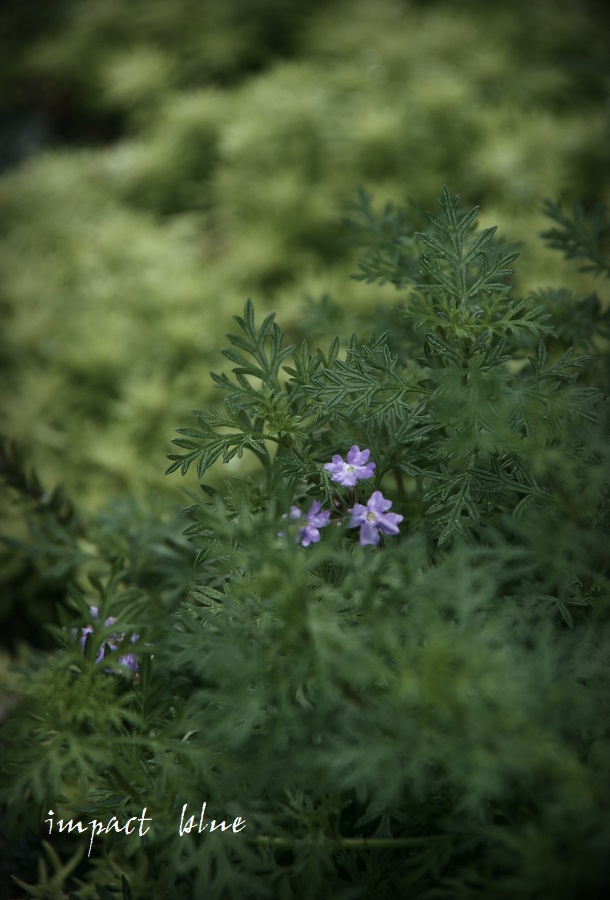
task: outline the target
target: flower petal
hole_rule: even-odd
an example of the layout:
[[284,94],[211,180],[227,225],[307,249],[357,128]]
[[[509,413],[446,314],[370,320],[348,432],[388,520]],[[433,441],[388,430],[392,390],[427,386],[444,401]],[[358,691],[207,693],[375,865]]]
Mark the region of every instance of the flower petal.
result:
[[376,523],[365,521],[361,527],[359,539],[361,546],[370,545],[377,545],[380,539],[376,524]]

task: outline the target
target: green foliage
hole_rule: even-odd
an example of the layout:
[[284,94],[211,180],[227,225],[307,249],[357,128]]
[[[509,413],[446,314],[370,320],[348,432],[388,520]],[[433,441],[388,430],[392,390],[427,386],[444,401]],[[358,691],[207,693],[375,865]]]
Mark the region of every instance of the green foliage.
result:
[[23,641],[35,646],[49,646],[49,639],[42,629],[48,622],[54,620],[56,604],[72,589],[82,590],[90,577],[102,577],[115,559],[129,558],[129,572],[124,574],[125,582],[135,589],[146,591],[150,600],[149,617],[164,609],[173,609],[193,585],[192,566],[195,554],[186,540],[178,534],[185,524],[184,515],[157,498],[150,498],[146,502],[131,496],[113,500],[93,517],[79,513],[61,488],[46,492],[35,471],[28,470],[23,463],[23,450],[14,442],[3,441],[0,445],[0,473],[10,499],[13,517],[23,525],[20,537],[9,534],[0,535],[1,561],[12,576],[2,600],[1,613],[5,625],[1,643],[13,650]]
[[[551,1],[494,3],[494,17],[478,2],[425,4],[396,0],[295,4],[286,0],[174,0],[88,0],[47,2],[10,3],[3,20],[4,52],[0,61],[0,100],[9,117],[0,133],[0,161],[19,163],[0,177],[0,361],[2,430],[23,444],[45,483],[61,483],[92,511],[111,493],[170,493],[158,462],[167,450],[165,438],[185,408],[213,403],[213,384],[198,377],[201,356],[211,357],[231,322],[222,298],[254,296],[261,314],[276,310],[287,333],[300,332],[302,296],[329,292],[356,321],[335,325],[332,332],[357,330],[367,341],[370,291],[366,283],[344,281],[353,262],[335,227],[357,184],[365,184],[373,198],[411,196],[418,202],[405,213],[407,245],[378,242],[398,264],[386,269],[386,279],[418,277],[416,233],[429,227],[419,207],[430,208],[440,183],[452,183],[481,206],[507,237],[528,239],[529,255],[520,262],[520,277],[536,288],[549,282],[549,254],[530,239],[539,228],[536,212],[540,197],[581,198],[588,208],[608,200],[607,132],[607,59],[601,5],[566,0],[558,17]],[[562,278],[562,288],[579,294],[586,280],[576,272]],[[209,476],[222,480],[220,463]],[[513,245],[497,247],[507,256]]]
[[[130,897],[332,897],[515,898],[606,896],[610,787],[608,693],[610,508],[606,320],[599,300],[578,303],[583,322],[568,347],[570,305],[563,287],[514,298],[510,267],[517,258],[445,188],[426,232],[419,223],[403,240],[408,213],[386,206],[381,229],[366,195],[360,194],[365,275],[393,281],[407,296],[393,317],[371,314],[368,339],[334,337],[325,352],[303,340],[288,344],[272,313],[258,323],[250,300],[223,354],[232,371],[211,375],[225,405],[194,410],[198,428],[180,428],[168,473],[197,467],[204,491],[191,493],[185,539],[168,537],[179,522],[156,521],[135,501],[116,505],[93,522],[78,520],[91,554],[86,560],[67,556],[60,526],[77,520],[57,493],[46,505],[46,527],[12,548],[32,558],[64,557],[65,591],[52,632],[56,651],[27,657],[3,678],[1,802],[7,827],[15,834],[39,834],[49,809],[64,819],[126,822],[146,808],[152,824],[146,836],[110,833],[96,838],[89,858],[77,855],[86,835],[50,834],[37,882],[24,873],[15,875],[28,896]],[[384,534],[377,546],[362,544],[348,511],[380,490],[402,517],[398,535]],[[352,487],[334,480],[323,465],[356,445],[370,450],[375,472]],[[44,491],[10,448],[3,456],[6,479],[41,520]],[[204,801],[208,819],[247,822],[243,831],[178,833],[184,803],[197,822]],[[317,500],[331,517],[308,547],[302,544],[302,522],[286,515]],[[259,466],[249,478],[233,472],[220,487],[208,482],[215,460],[232,466],[242,452]],[[127,645],[140,666],[134,677],[117,661]],[[119,633],[125,636],[117,653],[98,654]],[[591,228],[585,215],[565,230]]]
[[[0,898],[379,897],[562,900],[609,896],[608,606],[610,307],[608,299],[607,16],[599,3],[512,0],[495,4],[398,1],[293,4],[287,0],[31,2],[6,9],[0,71],[0,165],[19,163],[0,177],[0,353],[3,503],[0,525]],[[128,821],[146,806],[154,821],[149,835],[100,835],[87,858],[88,835],[47,833],[45,817]],[[399,533],[363,547],[348,513],[380,490],[402,518]],[[356,444],[371,451],[375,473],[352,489],[334,482],[323,465]],[[169,469],[204,481],[177,512],[174,480],[161,476],[170,431],[190,405],[199,406],[190,427],[180,427]],[[177,834],[181,808],[188,801],[189,813],[248,821],[244,832]],[[332,514],[317,543],[299,545],[302,522],[289,514],[316,502]],[[220,368],[210,360],[229,325],[229,305],[249,294],[256,299],[237,320]],[[432,217],[425,213],[443,181],[482,206],[483,225],[445,189]],[[128,649],[138,660],[136,676],[117,660]],[[536,209],[547,195],[545,237]],[[335,224],[348,211],[346,242]],[[407,192],[413,201],[378,205]]]
[[592,215],[585,216],[582,205],[576,202],[572,205],[572,216],[564,214],[561,204],[547,201],[546,206],[547,215],[558,225],[542,234],[551,247],[561,250],[567,259],[584,259],[583,271],[610,274],[608,267],[608,248],[610,225],[607,220],[606,210],[599,204]]
[[[192,451],[185,455],[170,455],[174,462],[167,470],[168,474],[178,468],[185,474],[193,460],[198,459],[197,472],[199,479],[222,456],[222,462],[229,462],[236,454],[241,457],[244,449],[251,449],[265,465],[270,465],[262,433],[266,423],[268,430],[265,439],[278,441],[289,435],[299,434],[300,417],[291,417],[289,404],[281,394],[278,377],[281,363],[291,352],[293,348],[281,349],[282,334],[274,321],[274,314],[268,315],[257,333],[255,328],[253,305],[248,300],[243,317],[234,317],[244,331],[245,337],[228,335],[231,344],[239,349],[222,350],[226,358],[239,365],[234,370],[236,385],[225,375],[211,374],[217,386],[228,392],[224,417],[212,410],[194,410],[201,429],[183,428],[179,431],[190,439],[174,440],[178,446]],[[255,390],[246,376],[254,377],[262,382],[261,390]],[[232,433],[218,434],[214,428],[232,428]],[[250,354],[253,362],[244,357],[243,353]],[[204,446],[203,450],[198,449],[201,442]]]

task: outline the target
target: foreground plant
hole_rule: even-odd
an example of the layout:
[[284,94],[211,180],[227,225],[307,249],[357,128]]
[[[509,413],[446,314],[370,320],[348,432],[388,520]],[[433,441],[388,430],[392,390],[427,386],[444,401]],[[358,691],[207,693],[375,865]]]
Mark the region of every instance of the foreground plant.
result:
[[[147,630],[145,598],[128,590],[129,562],[93,584],[101,599],[72,587],[72,618],[56,633],[63,649],[14,680],[22,698],[3,723],[7,762],[0,789],[9,825],[37,829],[52,801],[55,817],[101,818],[101,810],[128,822],[146,808],[151,828],[141,841],[119,834],[104,856],[101,837],[79,879],[117,897],[145,883],[148,897],[299,897],[566,898],[605,895],[607,881],[610,730],[607,703],[610,595],[607,551],[610,528],[608,412],[604,386],[609,318],[601,302],[585,304],[562,289],[513,298],[510,277],[517,254],[496,240],[494,229],[475,230],[476,215],[445,190],[426,233],[418,233],[401,211],[388,229],[375,228],[369,201],[362,196],[353,225],[358,242],[369,236],[360,277],[390,280],[409,294],[390,331],[331,342],[326,351],[286,345],[272,314],[258,326],[249,300],[224,355],[232,370],[211,376],[225,396],[221,407],[195,410],[197,427],[181,427],[168,472],[195,467],[204,480],[213,464],[251,454],[259,470],[193,494],[187,534],[198,550],[194,590],[176,609]],[[110,678],[96,662],[95,650],[114,641],[84,622],[94,602],[110,632],[120,620],[122,634],[147,634],[134,645],[140,679]],[[204,806],[208,816],[240,823],[239,833],[215,831],[190,811]],[[68,628],[99,642],[85,653]],[[568,329],[562,315],[581,310],[580,328]],[[566,346],[570,330],[579,346]]]
[[[108,651],[112,652],[117,651],[125,639],[125,633],[112,633],[100,643],[95,659],[97,665],[107,656]],[[84,651],[88,640],[95,633],[95,625],[99,617],[99,611],[96,606],[91,606],[89,612],[94,623],[83,626],[80,630],[81,634],[79,640],[80,645]],[[126,667],[135,673],[138,669],[138,665],[134,652],[129,652],[118,657],[118,663]],[[117,620],[113,615],[104,620],[104,629],[116,624]],[[139,639],[139,634],[132,634],[129,639],[129,643],[134,644]],[[72,637],[78,637],[78,630],[74,627],[71,632]]]
[[[297,539],[305,547],[320,540],[320,533],[319,529],[329,524],[330,515],[330,511],[321,511],[321,502],[313,500],[309,511],[305,517],[305,524],[301,526],[301,522],[303,518],[303,513],[298,506],[292,506],[290,512],[290,519],[298,521],[300,526],[297,535]],[[285,532],[278,532],[278,536],[283,537]],[[287,518],[285,514],[283,518]]]

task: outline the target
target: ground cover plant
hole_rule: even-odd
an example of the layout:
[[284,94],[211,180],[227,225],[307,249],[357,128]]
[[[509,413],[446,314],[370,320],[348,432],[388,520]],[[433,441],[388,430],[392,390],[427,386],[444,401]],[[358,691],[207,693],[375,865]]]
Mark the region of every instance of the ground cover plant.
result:
[[607,486],[608,306],[608,12],[594,0],[480,3],[340,0],[294,6],[291,0],[77,0],[5,4],[0,22],[0,413],[0,897],[227,896],[606,897],[608,778]]
[[[0,434],[18,442],[45,485],[63,484],[83,519],[95,518],[111,497],[118,505],[150,497],[148,514],[136,514],[143,529],[174,515],[175,489],[158,464],[185,409],[218,401],[215,384],[200,374],[211,367],[235,308],[250,294],[260,316],[275,310],[290,341],[328,342],[336,332],[366,340],[373,328],[371,308],[395,303],[393,284],[375,290],[347,277],[357,263],[340,224],[358,184],[365,185],[376,205],[408,196],[429,210],[443,182],[480,204],[485,225],[499,224],[506,239],[525,241],[517,273],[519,291],[539,289],[554,279],[583,297],[594,289],[573,267],[556,274],[560,261],[535,235],[545,226],[540,198],[553,196],[567,208],[576,196],[589,208],[609,200],[607,154],[607,18],[601,3],[555,0],[496,2],[491,17],[485,4],[394,0],[311,3],[296,9],[291,0],[139,1],[84,0],[49,3],[6,4],[1,23],[5,51],[0,60],[0,164],[10,164],[0,175]],[[0,547],[0,633],[40,644],[63,583],[44,555],[28,560]],[[3,492],[0,504],[0,532],[27,540],[26,526]],[[225,475],[219,462],[207,475],[217,488]],[[250,453],[231,462],[242,470],[256,465]]]
[[[349,229],[361,255],[358,279],[393,283],[396,303],[371,315],[369,335],[339,334],[319,349],[306,339],[288,343],[276,318],[247,301],[222,352],[229,367],[210,376],[222,403],[203,405],[178,431],[167,474],[196,472],[202,488],[189,492],[186,512],[168,520],[132,500],[88,520],[57,492],[49,495],[10,445],[3,453],[3,471],[30,510],[32,537],[11,549],[52,559],[63,588],[51,652],[27,655],[3,677],[1,793],[5,872],[27,897],[267,897],[570,898],[607,896],[610,781],[609,653],[608,310],[596,293],[581,296],[558,284],[523,296],[513,288],[519,252],[446,187],[428,215],[415,206],[378,208],[363,191],[353,205]],[[609,274],[607,213],[551,203],[545,239],[556,250],[604,280]],[[322,318],[334,310],[330,300],[312,307]],[[208,477],[219,462],[227,474],[221,483]],[[233,468],[241,456],[254,460],[251,470]]]

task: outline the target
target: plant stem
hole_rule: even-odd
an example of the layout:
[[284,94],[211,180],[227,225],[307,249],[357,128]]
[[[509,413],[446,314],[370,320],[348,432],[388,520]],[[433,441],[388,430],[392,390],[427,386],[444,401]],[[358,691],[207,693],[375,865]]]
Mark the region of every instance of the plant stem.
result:
[[396,481],[399,496],[402,503],[406,504],[407,500],[406,489],[405,491],[404,481],[401,469],[398,466],[393,470]]

